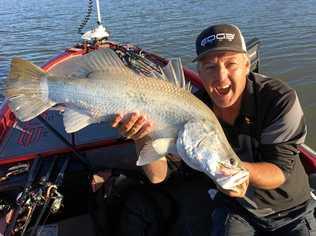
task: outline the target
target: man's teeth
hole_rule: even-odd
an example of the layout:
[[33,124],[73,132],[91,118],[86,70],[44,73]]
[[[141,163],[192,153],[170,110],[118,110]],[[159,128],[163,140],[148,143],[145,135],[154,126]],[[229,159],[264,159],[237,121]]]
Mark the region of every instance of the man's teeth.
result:
[[230,87],[230,85],[228,85],[221,87],[217,87],[217,91],[222,95],[223,95],[227,94],[230,90],[231,85]]

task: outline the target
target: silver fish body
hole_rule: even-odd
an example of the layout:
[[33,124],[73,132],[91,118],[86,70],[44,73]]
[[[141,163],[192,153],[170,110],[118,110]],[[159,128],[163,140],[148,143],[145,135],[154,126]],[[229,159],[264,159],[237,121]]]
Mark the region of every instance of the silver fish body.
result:
[[[60,103],[64,104],[70,109],[76,110],[81,113],[87,114],[97,121],[104,120],[116,113],[127,113],[135,110],[141,114],[146,114],[150,120],[153,120],[156,125],[153,136],[158,137],[157,133],[162,130],[179,130],[188,120],[205,118],[211,121],[214,119],[212,112],[199,100],[188,91],[175,86],[168,81],[140,76],[135,74],[133,78],[125,78],[116,73],[111,72],[103,75],[103,78],[68,79],[55,81],[48,81],[48,99],[57,104]],[[67,132],[76,132],[69,125],[65,124]],[[165,133],[163,136],[170,135]]]
[[[219,123],[212,111],[202,102],[193,95],[185,84],[181,63],[174,63],[174,66],[168,65],[164,70],[163,76],[159,78],[146,77],[135,73],[125,66],[115,52],[110,49],[100,49],[81,57],[73,61],[78,69],[77,73],[69,75],[54,75],[48,74],[40,68],[27,61],[20,59],[13,59],[10,73],[6,81],[5,92],[10,108],[21,121],[26,121],[32,119],[56,104],[63,104],[65,108],[63,115],[65,128],[68,133],[75,132],[91,124],[106,120],[118,113],[138,112],[145,115],[154,122],[155,128],[151,135],[152,142],[142,149],[137,165],[144,165],[160,158],[168,152],[176,152],[181,155],[188,155],[182,151],[193,143],[188,142],[181,145],[177,144],[178,131],[184,128],[192,121],[202,121],[210,124],[215,131],[216,140],[220,140],[214,145],[204,145],[203,148],[207,150],[210,158],[217,156],[213,164],[216,168],[229,160],[234,159],[236,163],[240,162],[230,147]],[[212,171],[200,165],[199,170],[212,175]],[[200,130],[204,133],[211,139],[210,130]],[[194,134],[194,128],[189,130],[193,137],[199,137]],[[198,160],[198,156],[189,154],[191,158]]]

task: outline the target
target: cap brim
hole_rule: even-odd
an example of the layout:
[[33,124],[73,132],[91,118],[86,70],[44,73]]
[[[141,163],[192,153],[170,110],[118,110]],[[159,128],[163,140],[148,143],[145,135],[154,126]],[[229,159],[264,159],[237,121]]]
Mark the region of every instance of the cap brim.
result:
[[247,51],[239,49],[228,47],[220,47],[218,48],[213,48],[205,51],[191,61],[194,62],[195,62],[199,60],[208,54],[212,52],[221,52],[219,51],[228,52],[232,52],[243,53],[247,53]]

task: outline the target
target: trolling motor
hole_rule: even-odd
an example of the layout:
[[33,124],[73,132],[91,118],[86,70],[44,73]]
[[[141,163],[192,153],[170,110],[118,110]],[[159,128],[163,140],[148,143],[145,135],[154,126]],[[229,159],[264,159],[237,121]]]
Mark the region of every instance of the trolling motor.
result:
[[97,16],[97,25],[95,28],[84,33],[81,32],[81,31],[85,25],[86,25],[90,18],[92,10],[93,3],[92,1],[94,0],[89,0],[89,2],[87,14],[80,26],[78,30],[79,33],[82,34],[82,37],[81,37],[84,41],[86,43],[95,44],[103,41],[108,39],[110,35],[107,31],[105,27],[102,25],[101,20],[101,16],[100,9],[99,0],[96,0]]

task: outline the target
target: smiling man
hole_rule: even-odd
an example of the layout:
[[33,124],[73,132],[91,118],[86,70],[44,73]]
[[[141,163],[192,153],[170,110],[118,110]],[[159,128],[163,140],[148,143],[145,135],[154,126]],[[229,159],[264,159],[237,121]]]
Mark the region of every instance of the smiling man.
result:
[[[250,62],[247,53],[244,39],[238,27],[226,24],[222,24],[209,27],[200,33],[196,41],[197,60],[197,68],[205,89],[196,95],[202,100],[213,110],[220,122],[230,143],[241,160],[243,166],[250,172],[250,181],[243,184],[238,192],[224,190],[219,188],[220,192],[215,196],[216,208],[212,215],[212,235],[264,235],[268,233],[278,235],[314,235],[316,229],[313,215],[314,201],[310,195],[310,189],[307,177],[298,154],[297,145],[303,142],[306,134],[306,130],[302,111],[295,91],[278,80],[250,72]],[[248,198],[247,202],[243,199],[244,195]]]
[[213,108],[215,113],[222,118],[232,124],[240,109],[242,94],[246,85],[246,78],[249,72],[250,64],[248,57],[245,53],[225,52],[214,52],[214,53],[206,55],[199,60],[198,67],[199,73],[204,85],[204,87],[214,104]]

